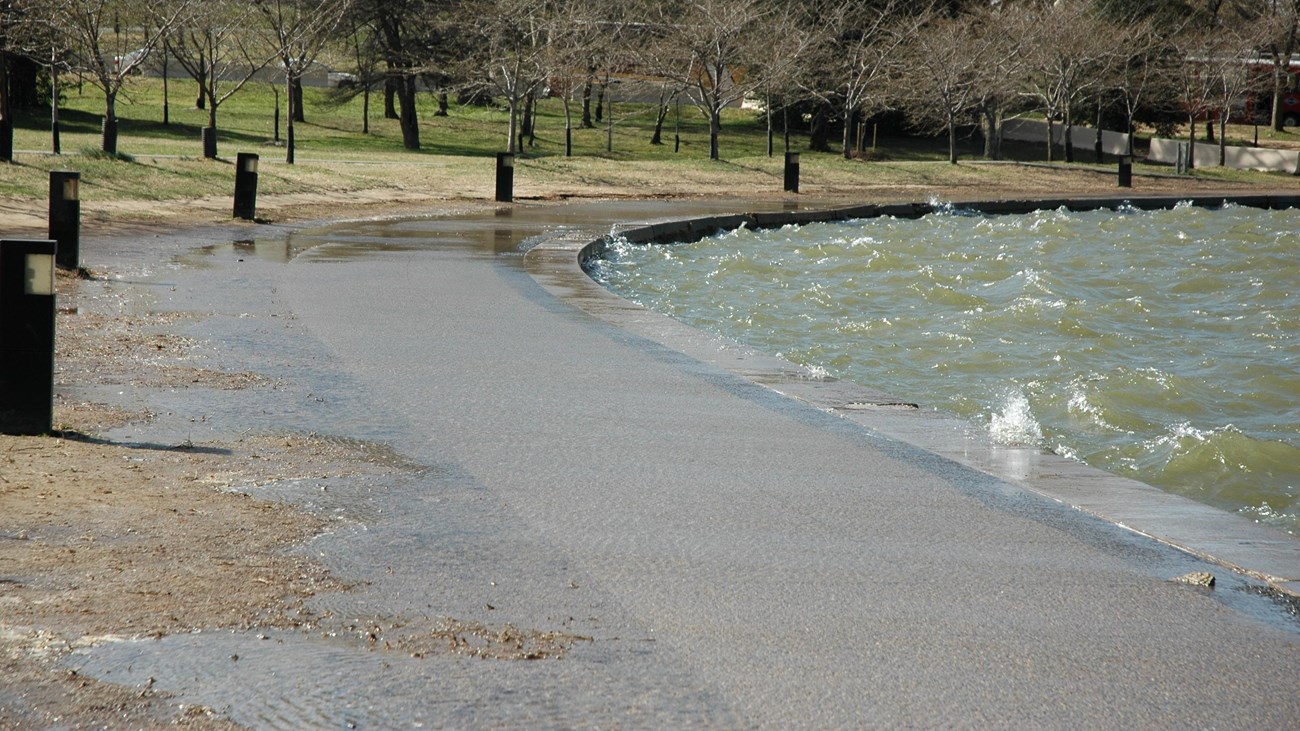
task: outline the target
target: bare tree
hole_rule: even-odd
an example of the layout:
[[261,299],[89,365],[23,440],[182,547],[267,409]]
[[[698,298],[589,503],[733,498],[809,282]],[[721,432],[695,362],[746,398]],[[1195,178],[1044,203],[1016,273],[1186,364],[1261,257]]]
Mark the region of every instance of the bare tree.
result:
[[1192,170],[1195,166],[1196,129],[1198,121],[1209,118],[1214,112],[1217,95],[1215,76],[1216,59],[1223,51],[1218,30],[1195,29],[1184,32],[1176,40],[1181,63],[1169,69],[1168,86],[1175,91],[1177,100],[1187,117],[1189,151],[1188,168]]
[[650,16],[650,30],[658,37],[650,47],[656,52],[645,57],[650,69],[662,77],[675,81],[688,88],[691,101],[709,121],[710,133],[709,159],[720,159],[719,140],[722,110],[743,98],[763,81],[760,74],[747,72],[749,67],[761,65],[766,53],[770,27],[771,9],[763,0],[687,0],[680,3],[656,4]]
[[979,116],[984,139],[984,158],[994,160],[1001,159],[1004,126],[1009,114],[1014,115],[1024,107],[1019,91],[1019,85],[1025,73],[1028,48],[1025,39],[1030,29],[1025,15],[1002,4],[975,7],[970,11],[971,22],[977,26],[983,39],[985,63],[976,69],[973,79],[976,110]]
[[1061,0],[1053,3],[1038,6],[1027,11],[1026,18],[1036,32],[1028,37],[1030,53],[1027,59],[1026,93],[1037,100],[1048,121],[1047,153],[1049,163],[1053,158],[1054,123],[1059,118],[1065,125],[1064,145],[1067,162],[1073,162],[1072,128],[1074,107],[1087,95],[1101,88],[1107,66],[1117,54],[1112,27],[1104,16],[1087,0]]
[[[770,158],[774,153],[774,118],[778,105],[785,114],[790,99],[803,93],[804,80],[812,77],[808,70],[820,63],[818,52],[829,41],[829,34],[821,31],[823,25],[817,4],[799,4],[780,4],[767,20],[768,52],[751,70],[757,74],[755,92],[761,92],[763,99],[763,114],[766,127],[767,154]],[[669,109],[666,103],[668,97],[662,97],[660,103],[659,121],[661,125]],[[789,152],[789,136],[787,127],[785,137],[785,151]],[[673,86],[673,97],[685,89]]]
[[965,14],[950,18],[932,11],[923,20],[912,42],[907,46],[902,80],[908,112],[918,119],[936,123],[947,132],[950,163],[957,164],[957,127],[960,121],[972,113],[979,98],[975,81],[996,46],[973,15]]
[[807,65],[812,74],[804,73],[802,89],[827,105],[839,105],[843,118],[842,153],[846,160],[853,155],[852,133],[857,115],[867,116],[887,109],[900,94],[893,81],[899,78],[905,61],[901,49],[914,39],[925,16],[908,12],[911,5],[900,0],[891,0],[868,7],[851,0],[839,0],[815,13],[814,22],[826,32],[813,54],[815,62]]
[[[550,57],[546,47],[549,18],[544,0],[488,0],[477,14],[481,21],[477,26],[479,35],[478,54],[466,60],[471,64],[466,75],[471,84],[483,84],[506,100],[509,110],[508,137],[505,151],[518,152],[519,113],[527,98],[538,90],[546,81]],[[474,74],[472,69],[479,69],[479,74]]]
[[1153,106],[1150,97],[1154,96],[1165,101],[1164,106],[1168,106],[1168,80],[1172,78],[1174,66],[1180,65],[1161,24],[1148,17],[1135,17],[1115,25],[1118,47],[1126,50],[1114,64],[1109,85],[1116,94],[1125,114],[1127,139],[1127,154],[1133,155],[1134,119],[1140,111]]
[[238,91],[274,58],[277,54],[250,48],[256,41],[250,37],[249,29],[257,18],[254,9],[245,3],[209,0],[192,8],[166,40],[165,47],[192,78],[198,80],[208,114],[208,123],[203,132],[203,156],[216,159],[218,153],[217,136],[219,107]]
[[[118,98],[128,78],[148,57],[187,9],[193,0],[32,0],[32,8],[39,8],[67,49],[72,66],[84,74],[91,83],[103,93],[105,106],[103,121],[102,152],[115,156],[118,151],[118,122],[116,108]],[[115,23],[129,23],[129,33],[109,32]]]
[[376,41],[377,31],[372,20],[353,14],[349,17],[350,37],[357,75],[357,83],[349,87],[340,87],[340,99],[349,100],[359,93],[362,97],[362,134],[369,134],[370,104],[371,91],[381,77],[379,70],[380,59],[378,45]]
[[[27,59],[48,72],[50,116],[51,152],[56,155],[61,154],[60,101],[61,93],[61,75],[71,70],[69,53],[57,32],[55,26],[45,14],[31,5],[14,3],[6,7],[4,12],[6,54]],[[9,123],[3,132],[8,161],[12,159],[12,131],[11,112],[6,112],[5,120]],[[0,89],[5,109],[9,107],[9,84],[5,83],[6,88]]]
[[300,90],[302,77],[312,66],[350,8],[353,0],[257,0],[256,5],[264,18],[274,56],[278,58],[285,76],[287,95],[286,162],[292,165],[295,161],[295,128],[296,110],[301,104]]
[[9,91],[8,71],[10,58],[21,53],[18,40],[22,34],[21,27],[24,15],[21,8],[15,7],[15,0],[0,0],[0,162],[13,162],[13,116]]
[[1284,97],[1291,79],[1290,66],[1297,51],[1297,45],[1300,38],[1300,0],[1269,0],[1269,16],[1264,26],[1268,33],[1266,45],[1272,64],[1271,79],[1271,128],[1276,131],[1282,131],[1285,126]]
[[[373,40],[378,54],[386,67],[385,90],[385,116],[398,118],[405,150],[419,150],[421,145],[416,101],[417,83],[423,74],[432,70],[447,35],[446,27],[449,2],[442,0],[354,0],[354,13],[358,23],[369,23],[374,29]],[[398,108],[389,110],[394,98]]]
[[1224,165],[1226,158],[1226,124],[1232,116],[1243,111],[1248,93],[1259,80],[1248,57],[1243,59],[1241,51],[1255,46],[1262,39],[1256,28],[1240,25],[1235,27],[1225,25],[1206,38],[1190,60],[1195,74],[1203,76],[1210,117],[1206,124],[1218,123],[1218,163]]
[[600,12],[600,5],[580,0],[561,0],[545,18],[545,23],[542,67],[547,70],[551,93],[561,99],[565,117],[565,156],[572,156],[573,104],[575,95],[589,79],[591,60],[601,54],[602,50],[610,45],[612,34],[617,33],[619,25]]

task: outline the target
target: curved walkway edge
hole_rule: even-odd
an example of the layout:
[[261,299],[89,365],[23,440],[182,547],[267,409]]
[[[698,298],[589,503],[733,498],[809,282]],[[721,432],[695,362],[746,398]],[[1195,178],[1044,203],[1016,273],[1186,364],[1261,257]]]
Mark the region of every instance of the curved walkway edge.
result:
[[[858,384],[819,375],[790,362],[702,332],[614,295],[587,275],[585,265],[601,257],[613,234],[641,244],[691,241],[738,227],[758,228],[883,216],[919,217],[948,207],[933,202],[711,216],[677,220],[628,223],[606,234],[589,230],[566,231],[532,240],[524,261],[531,276],[550,293],[602,320],[749,379],[776,392],[852,421],[875,433],[911,444],[1232,570],[1266,582],[1281,591],[1300,598],[1300,539],[1234,514],[1063,458],[1040,448],[993,444],[983,432],[956,418],[929,411]],[[1299,208],[1300,195],[1143,196],[957,202],[956,207],[991,214],[1014,214],[1046,209],[1092,210],[1121,208],[1158,209],[1186,203],[1210,207],[1228,203],[1259,208]]]

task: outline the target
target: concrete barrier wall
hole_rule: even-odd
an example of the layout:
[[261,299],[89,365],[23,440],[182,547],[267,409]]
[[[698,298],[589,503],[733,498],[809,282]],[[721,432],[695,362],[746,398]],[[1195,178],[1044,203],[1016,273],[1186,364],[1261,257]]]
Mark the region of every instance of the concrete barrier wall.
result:
[[[689,243],[725,231],[743,227],[760,229],[803,224],[891,216],[901,218],[917,218],[934,212],[937,205],[927,202],[877,205],[871,204],[831,209],[749,213],[676,220],[635,226],[618,231],[617,236],[637,244]],[[1028,213],[1039,210],[1067,209],[1081,211],[1127,207],[1148,210],[1171,208],[1183,202],[1210,208],[1228,203],[1264,209],[1300,208],[1300,195],[1279,195],[1261,194],[1228,196],[1157,196],[1072,198],[977,201],[956,203],[955,207],[991,215]],[[578,258],[581,266],[588,271],[591,262],[604,256],[612,238],[604,237],[587,242],[580,248]]]
[[[1229,168],[1265,171],[1278,171],[1296,174],[1300,163],[1300,152],[1292,150],[1278,150],[1261,148],[1228,146],[1225,151],[1225,166]],[[1187,141],[1152,138],[1147,161],[1171,164],[1176,164],[1179,146],[1185,146]],[[1209,167],[1218,166],[1219,158],[1219,148],[1217,144],[1205,143],[1195,143],[1195,167]]]
[[[1263,171],[1278,171],[1300,175],[1300,151],[1230,146],[1225,149],[1225,167]],[[1004,128],[1004,138],[1018,141],[1044,143],[1047,133],[1046,121],[1017,119],[1006,121]],[[1146,159],[1151,162],[1173,165],[1177,164],[1178,146],[1186,141],[1152,138],[1150,145],[1150,151]],[[1219,156],[1218,144],[1195,143],[1195,167],[1217,167]],[[1112,155],[1126,154],[1128,147],[1128,134],[1103,130],[1103,152]],[[1075,126],[1072,140],[1076,151],[1089,151],[1093,149],[1095,129]],[[1053,137],[1055,146],[1063,147],[1065,128],[1056,124]]]
[[[1038,120],[1015,119],[1004,122],[1003,135],[1004,139],[1028,142],[1044,143],[1047,135],[1047,122]],[[1102,148],[1104,153],[1110,155],[1128,154],[1128,134],[1107,130],[1102,130]],[[1076,151],[1090,151],[1094,149],[1096,132],[1093,128],[1074,126],[1072,133],[1072,143]],[[1064,148],[1065,126],[1054,124],[1053,135],[1054,145]]]

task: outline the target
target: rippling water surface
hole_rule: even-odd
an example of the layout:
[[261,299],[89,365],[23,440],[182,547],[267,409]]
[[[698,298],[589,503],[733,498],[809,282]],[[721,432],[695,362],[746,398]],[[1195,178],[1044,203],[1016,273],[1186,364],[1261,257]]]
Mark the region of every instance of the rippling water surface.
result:
[[692,244],[657,246],[616,245],[593,273],[616,293],[701,328],[728,336],[802,364],[970,419],[1003,443],[1035,443],[1069,457],[1243,514],[1293,533],[1300,531],[1300,295],[1300,217],[1295,210],[1265,211],[1231,206],[1216,210],[1182,206],[1162,211],[1041,212],[1014,216],[988,216],[949,211],[914,220],[882,219],[724,234]]

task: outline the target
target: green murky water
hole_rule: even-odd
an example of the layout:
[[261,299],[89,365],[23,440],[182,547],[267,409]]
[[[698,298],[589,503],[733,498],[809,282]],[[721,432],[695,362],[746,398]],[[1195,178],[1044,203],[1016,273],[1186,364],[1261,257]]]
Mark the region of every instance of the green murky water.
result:
[[1290,532],[1300,531],[1300,295],[1300,213],[1232,207],[1213,210],[1184,206],[1165,211],[1040,212],[1014,216],[982,216],[949,211],[914,220],[885,219],[728,233],[692,244],[661,246],[616,245],[594,274],[621,295],[706,330],[725,335],[796,362],[982,423],[998,442],[1039,444],[1066,456],[1240,513]]

